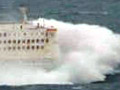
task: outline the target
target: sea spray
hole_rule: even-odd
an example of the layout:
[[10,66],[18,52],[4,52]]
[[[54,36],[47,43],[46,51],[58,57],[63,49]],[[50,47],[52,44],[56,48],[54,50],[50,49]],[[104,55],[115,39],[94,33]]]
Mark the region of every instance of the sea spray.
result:
[[113,32],[109,29],[101,26],[96,25],[80,24],[75,24],[67,23],[51,19],[50,20],[46,19],[45,18],[43,23],[40,22],[44,19],[40,19],[33,21],[34,26],[35,24],[36,26],[38,22],[42,24],[44,23],[46,27],[48,27],[53,26],[58,29],[58,43],[60,51],[60,60],[59,58],[60,62],[55,64],[59,65],[52,70],[48,71],[40,67],[30,66],[23,65],[24,61],[20,64],[18,66],[18,63],[0,62],[1,66],[0,71],[0,83],[1,85],[6,84],[11,85],[15,85],[36,84],[65,84],[84,83],[88,83],[98,81],[103,81],[106,77],[105,75],[110,73],[114,71],[114,69],[120,62],[120,55],[119,57],[120,49],[120,35]]

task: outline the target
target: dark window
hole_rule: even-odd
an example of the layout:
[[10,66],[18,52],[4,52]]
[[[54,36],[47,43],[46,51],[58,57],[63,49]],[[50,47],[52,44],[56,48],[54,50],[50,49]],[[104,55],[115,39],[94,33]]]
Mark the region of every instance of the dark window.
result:
[[32,49],[35,49],[34,45],[33,47],[32,45]]
[[14,50],[17,48],[14,46],[13,49]]
[[22,43],[25,43],[25,40],[23,40]]
[[32,42],[33,43],[36,41],[33,39]]
[[30,46],[27,46],[28,51],[30,48]]
[[6,45],[6,40],[4,42]]
[[11,42],[11,40],[8,40],[9,45]]
[[41,42],[44,43],[44,39],[41,39]]
[[18,40],[18,44],[20,44],[20,40]]
[[11,47],[8,47],[8,50],[11,50]]
[[16,40],[13,40],[14,45],[16,42]]
[[48,32],[46,32],[46,38],[48,36]]
[[4,37],[6,37],[6,33],[4,33]]
[[0,38],[2,36],[1,32],[0,34]]
[[27,43],[30,43],[30,40],[28,38]]
[[35,47],[38,49],[39,49],[39,46]]
[[39,43],[39,39],[37,39],[36,42]]
[[0,45],[2,43],[1,39],[0,41]]
[[18,46],[18,50],[20,50],[20,46]]
[[48,37],[46,40],[46,43],[50,42],[49,41]]
[[41,49],[44,49],[44,46],[41,46]]

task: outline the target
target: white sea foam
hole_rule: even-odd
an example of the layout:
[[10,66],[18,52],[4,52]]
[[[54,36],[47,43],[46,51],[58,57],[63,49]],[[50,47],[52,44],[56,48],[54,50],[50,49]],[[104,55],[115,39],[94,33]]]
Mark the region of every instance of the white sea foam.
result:
[[[20,64],[18,66],[18,62],[14,63],[4,62],[0,62],[1,66],[0,71],[0,83],[1,85],[5,84],[12,85],[35,84],[62,84],[71,83],[69,84],[76,83],[88,83],[96,81],[103,81],[106,77],[105,75],[113,72],[115,67],[120,63],[120,39],[120,35],[114,33],[109,29],[108,28],[96,25],[80,24],[74,24],[57,21],[52,19],[50,20],[44,19],[45,25],[46,26],[51,26],[51,25],[57,28],[58,30],[58,42],[60,50],[60,65],[54,69],[50,71],[47,71],[39,67],[32,66],[28,66]],[[41,18],[32,22],[36,25],[38,21],[39,22],[43,20]]]

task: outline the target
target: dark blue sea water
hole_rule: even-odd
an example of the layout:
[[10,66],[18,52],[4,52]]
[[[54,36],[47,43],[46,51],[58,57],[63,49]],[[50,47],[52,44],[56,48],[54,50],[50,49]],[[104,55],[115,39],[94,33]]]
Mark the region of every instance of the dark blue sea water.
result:
[[[105,26],[109,28],[115,32],[118,33],[120,32],[120,0],[0,0],[0,20],[3,21],[18,21],[22,18],[18,9],[19,5],[23,4],[27,6],[29,9],[29,18],[31,19],[35,19],[39,17],[50,18],[51,18],[63,21],[75,23],[80,23],[95,24]],[[20,86],[0,86],[0,90],[120,90],[120,74],[118,73],[119,74],[109,75],[108,75],[105,81],[101,82],[97,82],[89,84],[77,85],[38,85]]]

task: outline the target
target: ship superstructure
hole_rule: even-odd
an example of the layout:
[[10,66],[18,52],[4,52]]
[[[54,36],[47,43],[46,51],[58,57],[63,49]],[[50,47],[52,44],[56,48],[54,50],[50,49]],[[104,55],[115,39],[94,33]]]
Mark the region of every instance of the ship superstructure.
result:
[[51,58],[54,57],[56,52],[54,51],[54,47],[55,49],[57,43],[56,39],[56,35],[57,29],[56,29],[52,27],[47,28],[49,27],[40,26],[39,23],[35,26],[29,23],[25,24],[26,23],[18,24],[11,23],[7,24],[0,24],[0,53],[1,51],[0,58],[3,59],[32,59],[49,58],[47,57]]

